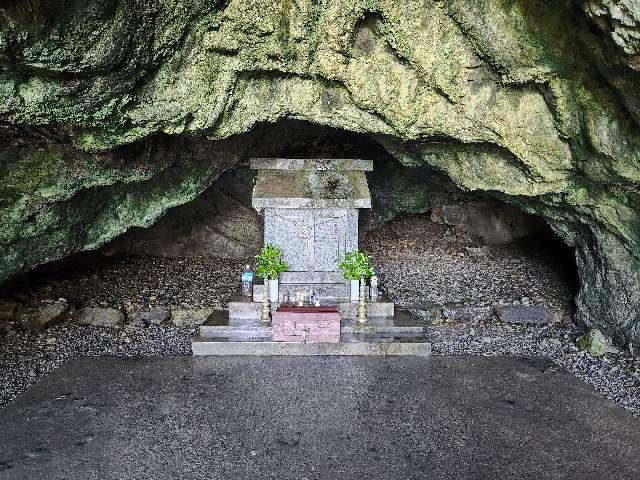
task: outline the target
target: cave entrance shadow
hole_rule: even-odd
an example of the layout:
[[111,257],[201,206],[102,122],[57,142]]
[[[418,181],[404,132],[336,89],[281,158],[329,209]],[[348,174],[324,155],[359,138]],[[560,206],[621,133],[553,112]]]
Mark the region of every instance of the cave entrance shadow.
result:
[[[285,120],[272,124],[259,124],[233,144],[243,146],[236,162],[195,200],[169,210],[160,221],[148,228],[134,228],[94,252],[82,252],[40,268],[7,284],[0,295],[17,295],[28,301],[44,296],[68,298],[79,305],[92,301],[91,294],[119,306],[131,300],[122,288],[114,296],[110,292],[118,278],[133,276],[129,286],[138,300],[145,296],[143,285],[148,284],[147,290],[161,289],[168,277],[181,269],[179,262],[184,262],[178,287],[168,289],[174,294],[191,298],[190,291],[205,289],[201,270],[193,266],[203,257],[226,266],[215,270],[224,287],[217,282],[212,296],[228,302],[236,286],[235,270],[250,261],[262,242],[262,221],[250,205],[254,174],[248,167],[249,157],[328,158],[365,158],[374,160],[374,170],[367,173],[373,208],[360,214],[361,245],[375,256],[387,294],[402,306],[422,301],[443,305],[532,304],[547,304],[560,307],[569,315],[578,284],[576,267],[572,249],[565,246],[542,220],[481,193],[463,191],[445,174],[426,166],[405,166],[393,157],[377,139],[370,136],[292,120]],[[155,267],[145,266],[148,258],[160,258]]]

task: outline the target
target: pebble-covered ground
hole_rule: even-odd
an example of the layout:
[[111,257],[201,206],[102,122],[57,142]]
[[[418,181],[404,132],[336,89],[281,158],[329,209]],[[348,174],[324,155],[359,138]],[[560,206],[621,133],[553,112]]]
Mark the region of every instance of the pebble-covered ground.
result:
[[[473,246],[423,217],[404,217],[388,224],[381,230],[369,234],[363,245],[374,257],[383,286],[399,305],[415,309],[425,302],[446,305],[538,304],[561,307],[566,312],[570,310],[572,291],[570,276],[545,249],[528,243],[520,243],[499,247]],[[27,289],[14,290],[11,294],[25,302],[43,298],[65,298],[76,306],[100,306],[120,308],[128,312],[160,307],[216,308],[227,303],[238,288],[238,276],[246,260],[233,261],[217,259],[165,259],[145,257],[133,257],[128,259],[107,260],[91,267],[85,266],[53,276],[42,276]],[[581,331],[572,324],[568,313],[563,323],[553,326],[520,326],[503,324],[495,320],[481,323],[451,323],[436,321],[426,329],[435,355],[545,355],[623,407],[640,417],[640,358],[624,353],[597,358],[576,350],[574,342]],[[108,355],[131,356],[188,355],[197,329],[164,325],[99,327],[77,326],[70,319],[39,333],[21,331],[14,325],[0,325],[0,406],[4,405],[25,389],[71,357]]]
[[58,274],[44,273],[30,281],[30,288],[19,289],[15,292],[7,292],[7,295],[17,294],[32,300],[51,298],[64,298],[77,306],[86,306],[122,308],[128,312],[152,310],[158,308],[214,308],[227,303],[238,290],[239,275],[247,261],[218,258],[165,258],[142,256],[133,256],[125,258],[107,258],[95,263],[63,271]]
[[398,305],[406,307],[427,302],[443,305],[468,305],[475,306],[509,304],[542,305],[555,306],[570,314],[573,294],[570,277],[574,272],[566,272],[558,263],[553,252],[532,239],[518,241],[502,246],[483,245],[480,239],[454,233],[452,229],[433,223],[424,216],[405,216],[386,224],[382,229],[370,233],[364,240],[364,247],[374,258],[376,269],[387,293]]
[[530,326],[508,325],[495,322],[487,325],[455,324],[440,323],[427,329],[427,335],[431,342],[434,355],[469,355],[492,356],[534,355],[548,357],[556,364],[567,369],[599,392],[640,418],[640,357],[624,352],[615,355],[609,354],[601,358],[596,358],[585,352],[578,351],[575,345],[575,339],[584,332],[574,326]]

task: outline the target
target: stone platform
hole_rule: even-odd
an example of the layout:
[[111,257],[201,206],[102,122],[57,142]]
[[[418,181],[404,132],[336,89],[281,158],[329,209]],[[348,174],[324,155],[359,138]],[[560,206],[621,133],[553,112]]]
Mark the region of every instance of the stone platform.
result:
[[192,344],[192,351],[194,356],[342,356],[429,356],[431,352],[431,344],[423,342],[410,341],[406,338],[359,338],[347,339],[341,338],[340,342],[332,343],[273,342],[266,339],[236,340],[227,337],[209,338],[199,337]]
[[338,343],[340,338],[341,317],[337,307],[305,307],[279,307],[272,316],[272,336],[274,341],[285,342],[312,343]]
[[247,310],[235,309],[236,314],[244,312],[246,316],[229,315],[224,311],[215,311],[199,329],[199,335],[192,344],[192,351],[195,356],[206,355],[218,356],[235,355],[253,355],[260,356],[283,355],[396,355],[426,356],[431,354],[431,346],[424,336],[424,327],[420,324],[406,311],[399,311],[392,317],[369,317],[367,325],[361,326],[352,319],[342,317],[340,332],[340,341],[336,343],[305,343],[273,342],[273,326],[261,326],[253,302],[235,302],[245,306]]
[[[237,301],[230,302],[228,306],[229,310],[229,316],[232,318],[250,318],[259,319],[262,306],[261,294],[255,302]],[[386,317],[390,318],[394,317],[395,312],[394,303],[382,298],[377,302],[368,302],[366,306],[367,316],[372,317]],[[336,303],[339,309],[342,318],[355,319],[358,314],[358,304],[343,299]]]
[[[350,302],[350,285],[349,281],[345,280],[341,273],[335,272],[291,272],[284,272],[280,275],[279,282],[279,294],[281,301],[288,292],[290,298],[293,299],[296,291],[307,292],[313,290],[322,303],[330,303]],[[253,284],[253,295],[252,297],[254,302],[262,302],[264,290],[264,284],[260,283]]]

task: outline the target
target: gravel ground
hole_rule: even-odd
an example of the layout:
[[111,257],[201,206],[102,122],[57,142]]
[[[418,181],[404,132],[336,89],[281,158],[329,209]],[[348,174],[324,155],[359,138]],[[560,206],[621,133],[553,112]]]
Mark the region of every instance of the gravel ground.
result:
[[531,355],[548,357],[557,365],[563,367],[613,401],[640,418],[640,357],[625,352],[615,355],[609,354],[601,358],[596,358],[585,352],[577,351],[574,341],[583,332],[575,326],[530,326],[508,325],[496,322],[485,325],[472,325],[468,323],[443,323],[433,325],[427,329],[427,336],[432,345],[433,355],[465,355],[496,356]]
[[[571,308],[572,288],[570,279],[549,254],[542,253],[531,244],[515,244],[499,247],[485,247],[479,256],[467,238],[462,241],[443,227],[433,224],[422,217],[400,218],[366,237],[363,245],[374,256],[383,286],[399,305],[409,307],[426,301],[442,305],[537,304],[557,306],[569,313]],[[26,300],[65,297],[76,306],[100,306],[142,310],[158,307],[213,308],[226,303],[237,290],[238,276],[246,260],[231,261],[222,259],[165,259],[144,257],[105,261],[91,268],[86,266],[53,276],[44,276],[28,290],[15,290],[10,293]],[[495,321],[484,324],[436,322],[427,328],[427,335],[433,346],[433,355],[544,355],[571,372],[612,400],[640,417],[640,359],[625,352],[598,359],[576,349],[574,343],[581,331],[572,324],[567,312],[564,323],[556,326],[521,326],[505,325]],[[146,328],[118,327],[81,327],[68,321],[40,333],[18,331],[11,325],[3,336],[0,327],[0,406],[4,405],[29,386],[59,366],[67,359],[78,356],[138,356],[189,355],[196,329],[153,325]]]
[[64,298],[78,308],[86,306],[97,307],[122,308],[127,311],[145,311],[162,308],[218,308],[227,303],[238,290],[240,282],[240,274],[247,260],[234,260],[219,258],[165,258],[142,256],[132,256],[125,258],[103,259],[94,263],[56,273],[34,276],[30,280],[30,288],[17,288],[4,292],[5,297],[17,296],[28,301],[50,298]]
[[525,240],[502,246],[483,245],[480,239],[458,234],[444,226],[433,223],[423,216],[400,217],[387,224],[381,229],[370,233],[364,240],[364,249],[372,255],[378,273],[389,297],[394,299],[399,306],[409,307],[426,301],[441,305],[465,305],[474,306],[508,304],[547,305],[561,308],[567,315],[571,311],[573,292],[570,278],[574,273],[565,271],[545,245],[540,245],[534,240]]
[[0,338],[0,408],[28,387],[61,365],[68,359],[81,356],[162,356],[191,355],[191,342],[197,331],[193,328],[154,325],[135,331],[128,331],[121,327],[84,327],[65,322],[40,333],[17,331],[11,328],[4,339]]

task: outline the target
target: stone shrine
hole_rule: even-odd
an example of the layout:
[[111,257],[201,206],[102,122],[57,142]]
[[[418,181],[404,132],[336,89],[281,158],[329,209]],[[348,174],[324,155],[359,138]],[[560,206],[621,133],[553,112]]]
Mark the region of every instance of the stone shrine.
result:
[[[270,243],[282,249],[289,271],[281,274],[279,299],[292,298],[296,292],[314,290],[323,303],[349,302],[349,284],[338,270],[338,264],[345,254],[358,248],[358,208],[371,208],[371,201],[365,172],[373,170],[373,162],[369,160],[351,159],[291,159],[257,158],[251,160],[251,168],[258,171],[256,182],[253,193],[252,205],[264,216],[264,244]],[[263,287],[258,283],[254,288],[254,302],[262,301]]]
[[[395,312],[394,303],[382,298],[366,303],[367,325],[357,324],[358,305],[350,300],[350,284],[338,269],[338,264],[347,252],[358,249],[358,209],[371,208],[371,200],[365,172],[373,170],[373,161],[357,159],[297,159],[253,158],[249,165],[258,171],[251,204],[264,217],[264,242],[281,248],[290,271],[281,274],[279,280],[279,301],[271,303],[272,325],[266,326],[260,323],[264,285],[258,281],[254,286],[252,302],[240,296],[228,304],[228,312],[216,311],[200,326],[199,335],[192,344],[193,355],[430,355],[430,344],[424,340],[424,326],[407,312]],[[287,298],[292,301],[297,293],[315,291],[322,307],[304,307],[298,310],[293,305],[281,305]]]

